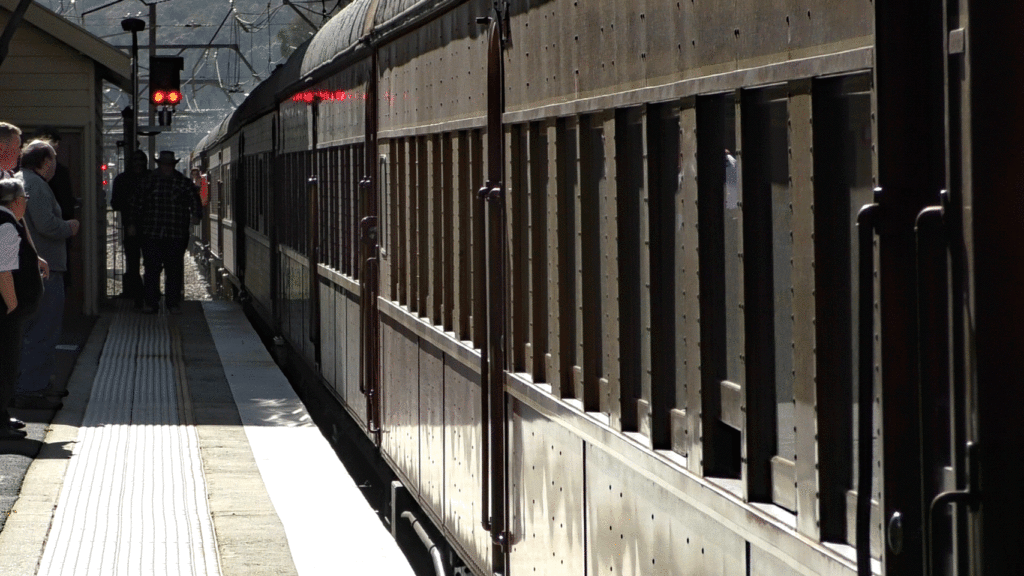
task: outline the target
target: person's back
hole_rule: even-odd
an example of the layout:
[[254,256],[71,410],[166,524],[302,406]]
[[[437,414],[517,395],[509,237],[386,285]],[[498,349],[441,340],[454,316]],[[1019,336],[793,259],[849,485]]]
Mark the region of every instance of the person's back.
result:
[[143,194],[137,202],[132,217],[138,231],[143,237],[156,238],[188,238],[189,226],[193,214],[197,214],[202,210],[199,205],[196,186],[178,171],[158,169],[148,174],[143,180],[141,187]]
[[195,222],[202,215],[202,208],[196,185],[173,168],[179,162],[171,151],[162,151],[158,159],[158,169],[146,176],[140,188],[141,192],[131,200],[131,219],[135,233],[140,236],[145,265],[144,290],[145,312],[154,313],[158,310],[160,295],[159,279],[163,270],[167,271],[165,301],[169,311],[178,313],[183,293],[183,259],[187,248],[190,222]]
[[134,151],[128,170],[120,174],[114,179],[111,200],[111,207],[120,213],[123,234],[122,243],[125,260],[124,272],[122,277],[123,287],[122,297],[133,299],[137,308],[142,306],[143,292],[143,282],[141,274],[141,250],[140,239],[135,233],[134,225],[131,221],[131,211],[133,199],[140,193],[142,182],[149,171],[147,170],[148,158],[143,151]]

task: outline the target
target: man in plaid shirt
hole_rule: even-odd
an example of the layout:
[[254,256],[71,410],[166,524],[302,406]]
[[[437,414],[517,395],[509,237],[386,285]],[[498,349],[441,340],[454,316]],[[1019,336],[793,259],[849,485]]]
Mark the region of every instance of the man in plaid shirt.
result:
[[131,200],[132,223],[140,237],[145,270],[144,275],[144,312],[156,313],[159,308],[160,292],[159,284],[161,272],[166,270],[166,294],[165,303],[169,312],[179,314],[184,284],[184,256],[188,244],[190,224],[198,223],[203,212],[197,186],[174,168],[178,161],[172,151],[161,151],[157,161],[158,169],[144,178],[137,194]]

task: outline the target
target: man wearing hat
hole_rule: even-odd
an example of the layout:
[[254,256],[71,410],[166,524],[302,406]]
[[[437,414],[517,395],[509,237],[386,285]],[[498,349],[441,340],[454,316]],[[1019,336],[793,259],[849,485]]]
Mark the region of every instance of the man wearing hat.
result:
[[184,256],[188,243],[190,223],[197,223],[203,214],[197,186],[174,168],[178,161],[172,151],[161,151],[157,160],[158,168],[144,178],[138,193],[131,199],[132,231],[140,236],[144,266],[144,312],[155,313],[159,310],[160,290],[159,284],[161,272],[166,270],[166,308],[171,313],[179,313],[184,284]]

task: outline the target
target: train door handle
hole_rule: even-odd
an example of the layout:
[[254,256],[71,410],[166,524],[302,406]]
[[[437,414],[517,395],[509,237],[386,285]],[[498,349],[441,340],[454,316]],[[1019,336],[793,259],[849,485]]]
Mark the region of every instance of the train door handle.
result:
[[[943,191],[941,195],[942,205],[926,207],[918,215],[916,223],[918,254],[918,278],[921,294],[919,301],[924,302],[926,291],[934,291],[937,284],[949,287],[954,300],[952,306],[955,311],[958,306],[956,299],[959,289],[956,270],[951,271],[946,268],[946,257],[956,254],[949,249],[955,244],[951,239],[952,230],[947,220],[949,205],[949,192]],[[925,550],[926,574],[933,574],[935,569],[934,544],[938,518],[942,516],[943,508],[953,505],[966,505],[974,510],[980,500],[978,485],[976,443],[963,441],[963,430],[953,433],[953,464],[960,472],[956,484],[957,489],[939,493],[932,500],[926,511],[925,526],[926,535]],[[958,381],[959,376],[954,374],[951,382],[949,412],[946,416],[954,420],[965,417],[960,412],[965,401],[963,383]],[[951,317],[945,320],[945,326],[935,326],[935,322],[930,323],[929,330],[941,330],[938,346],[947,346]],[[930,306],[944,308],[950,303],[944,289],[938,301],[931,302]],[[921,321],[929,315],[929,309],[923,304],[920,314]],[[923,348],[921,352],[922,362],[928,359],[927,350]],[[962,457],[954,456],[962,445]],[[949,351],[954,356],[959,352],[954,349]],[[948,285],[950,276],[954,284]],[[955,264],[955,256],[951,261]]]
[[[859,257],[858,272],[858,373],[859,377],[858,390],[858,478],[856,512],[856,543],[858,576],[871,576],[871,552],[870,521],[873,462],[872,449],[873,445],[874,337],[874,237],[879,218],[879,205],[874,203],[863,206],[857,216]],[[879,192],[876,188],[876,199]]]

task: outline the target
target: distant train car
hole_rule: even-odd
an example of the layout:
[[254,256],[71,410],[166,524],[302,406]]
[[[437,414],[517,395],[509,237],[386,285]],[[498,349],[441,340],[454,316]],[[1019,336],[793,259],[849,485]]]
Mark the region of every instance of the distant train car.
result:
[[[977,255],[991,225],[1022,240],[997,206],[1022,204],[1005,179],[975,206],[976,188],[1023,130],[999,130],[994,143],[980,143],[970,128],[996,112],[971,106],[1006,92],[985,59],[1004,43],[965,34],[967,12],[986,30],[1000,31],[1001,14],[976,2],[914,9],[870,3],[684,2],[416,0],[355,0],[333,18],[199,145],[194,162],[210,182],[209,216],[195,238],[224,292],[240,296],[297,354],[348,411],[460,561],[475,574],[981,574],[1020,554],[1021,514],[995,519],[984,506],[1021,510],[1021,495],[991,450],[1020,448],[1019,391],[980,376],[1014,374],[992,351],[1007,345],[985,333],[997,307],[1020,321],[1022,302],[982,302],[977,294],[1009,295],[1021,272],[998,270],[1020,256],[1024,240],[982,267]],[[1020,177],[1023,162],[997,169]],[[984,474],[994,491],[979,489]]]

